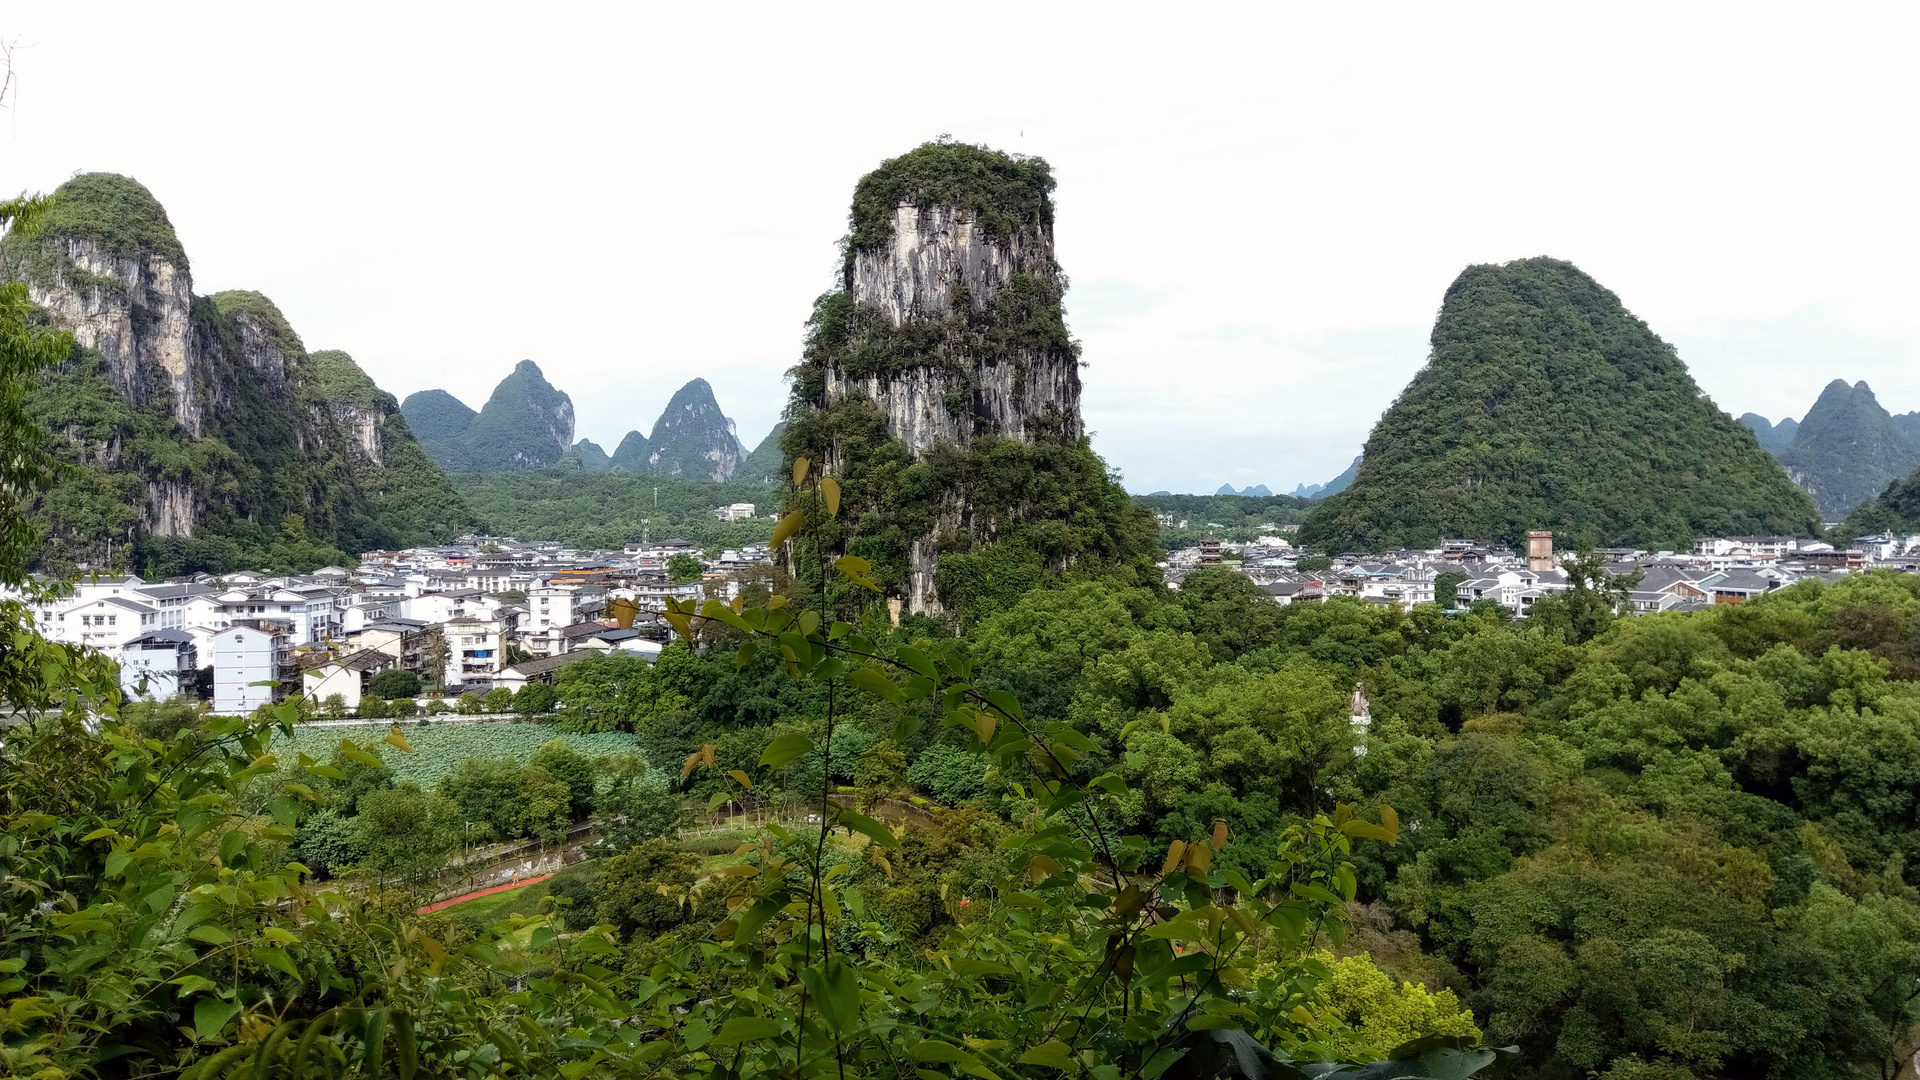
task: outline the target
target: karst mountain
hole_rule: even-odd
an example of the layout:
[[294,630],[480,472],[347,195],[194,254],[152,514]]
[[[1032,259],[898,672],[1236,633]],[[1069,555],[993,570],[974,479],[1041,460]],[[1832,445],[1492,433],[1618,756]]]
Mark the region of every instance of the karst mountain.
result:
[[1430,360],[1372,429],[1351,486],[1323,500],[1299,532],[1303,542],[1333,550],[1381,551],[1401,545],[1427,547],[1446,536],[1520,543],[1528,530],[1551,529],[1571,543],[1681,549],[1697,535],[1810,534],[1817,525],[1815,505],[1742,426],[1705,397],[1674,350],[1623,306],[1619,298],[1567,261],[1538,258],[1468,268],[1449,286],[1431,337]]
[[11,231],[0,244],[0,276],[23,283],[46,320],[73,333],[74,349],[29,398],[29,411],[54,432],[60,450],[78,469],[69,479],[39,495],[33,514],[47,537],[42,556],[50,568],[129,567],[155,575],[307,560],[332,548],[349,552],[445,539],[474,527],[473,513],[420,448],[398,408],[343,351],[309,352],[277,306],[250,290],[195,296],[187,253],[159,201],[138,181],[112,173],[78,175],[59,187],[33,229]]
[[1813,496],[1825,518],[1836,521],[1879,496],[1889,485],[1920,468],[1920,413],[1890,414],[1863,380],[1851,385],[1838,379],[1829,383],[1806,416],[1797,422],[1789,418],[1764,430],[1765,419],[1750,414],[1742,418],[1794,479]]

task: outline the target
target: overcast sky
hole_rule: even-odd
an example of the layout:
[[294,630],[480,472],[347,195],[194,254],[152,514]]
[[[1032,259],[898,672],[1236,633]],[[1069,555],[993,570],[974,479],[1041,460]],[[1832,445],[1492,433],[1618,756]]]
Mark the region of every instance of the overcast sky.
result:
[[196,292],[253,287],[273,297],[311,348],[344,348],[395,395],[442,386],[477,408],[516,361],[530,357],[575,401],[580,433],[610,449],[629,428],[647,429],[678,385],[704,375],[751,447],[777,419],[812,299],[830,286],[853,183],[882,160],[940,135],[1048,158],[1057,174],[1057,255],[1070,276],[1068,324],[1085,345],[1085,414],[1097,448],[1136,491],[1323,482],[1346,467],[1379,414],[1425,361],[1427,335],[1445,287],[1464,265],[1544,254],[1574,260],[1677,347],[1705,390],[1727,411],[1800,416],[1830,379],[1867,380],[1893,411],[1920,409],[1920,221],[1916,208],[1919,5],[1565,5],[906,5],[353,5],[23,4],[0,2],[0,37],[15,41],[20,95],[0,121],[0,192],[51,189],[77,170],[134,175],[163,201],[190,256]]

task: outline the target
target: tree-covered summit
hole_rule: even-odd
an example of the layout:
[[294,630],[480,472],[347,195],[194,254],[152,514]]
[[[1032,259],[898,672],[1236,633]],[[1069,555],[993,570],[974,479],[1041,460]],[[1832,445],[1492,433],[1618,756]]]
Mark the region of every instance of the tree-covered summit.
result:
[[1047,162],[1040,158],[1009,154],[973,144],[930,141],[903,155],[885,161],[857,184],[851,206],[848,266],[856,252],[879,249],[892,239],[897,206],[906,201],[922,207],[941,205],[966,211],[995,239],[1004,243],[1018,227],[1038,226],[1050,231],[1053,223],[1051,195],[1056,183]]
[[110,255],[133,257],[156,254],[183,271],[189,269],[187,256],[162,205],[144,185],[129,177],[111,173],[86,173],[74,177],[56,188],[50,205],[36,223],[38,239],[80,238],[93,241]]
[[1373,429],[1352,487],[1327,499],[1300,530],[1303,542],[1336,549],[1371,550],[1433,543],[1444,536],[1520,541],[1527,530],[1549,529],[1578,541],[1679,549],[1700,534],[1811,533],[1816,509],[1746,429],[1706,398],[1675,352],[1605,288],[1567,261],[1535,258],[1466,268],[1448,289],[1431,338],[1431,358]]
[[571,398],[550,384],[534,361],[524,359],[498,384],[482,409],[477,414],[444,390],[423,391],[410,395],[401,406],[408,422],[432,458],[447,470],[459,472],[537,469],[555,466],[573,446],[574,414]]

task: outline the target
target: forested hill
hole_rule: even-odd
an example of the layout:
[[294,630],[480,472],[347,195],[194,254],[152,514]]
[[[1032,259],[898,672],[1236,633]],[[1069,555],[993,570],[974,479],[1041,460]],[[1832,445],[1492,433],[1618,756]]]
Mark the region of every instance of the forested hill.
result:
[[195,297],[186,252],[160,203],[137,180],[110,174],[85,174],[62,184],[39,221],[0,240],[0,277],[24,283],[40,319],[73,333],[72,354],[28,394],[27,408],[53,434],[56,451],[78,469],[68,480],[41,493],[34,507],[45,569],[126,569],[161,575],[244,566],[313,567],[378,544],[431,542],[466,527],[472,515],[418,448],[391,403],[343,353],[312,356],[278,308],[261,293],[240,290]]
[[550,384],[534,361],[522,360],[498,385],[477,415],[443,390],[428,390],[410,395],[401,408],[420,435],[423,446],[444,468],[453,471],[510,471],[547,468],[557,464],[573,445],[574,411],[570,397]]
[[1824,515],[1836,520],[1878,496],[1891,483],[1920,467],[1920,414],[1892,415],[1881,405],[1865,381],[1850,385],[1838,378],[1829,384],[1796,429],[1790,443],[1777,454],[1794,479],[1812,494]]
[[1450,286],[1432,334],[1430,360],[1379,421],[1368,439],[1354,484],[1323,501],[1301,530],[1302,542],[1339,550],[1378,550],[1399,545],[1429,546],[1445,535],[1519,542],[1529,529],[1550,529],[1577,542],[1681,549],[1699,534],[1809,533],[1816,527],[1816,508],[1748,431],[1705,397],[1673,349],[1624,308],[1617,297],[1568,262],[1539,258],[1467,268]]

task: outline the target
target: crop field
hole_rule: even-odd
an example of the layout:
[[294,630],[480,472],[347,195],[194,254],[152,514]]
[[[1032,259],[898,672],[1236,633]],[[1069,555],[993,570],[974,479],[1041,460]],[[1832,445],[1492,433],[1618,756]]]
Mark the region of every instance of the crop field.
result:
[[297,728],[294,737],[277,739],[273,751],[290,765],[296,753],[304,753],[324,763],[346,738],[375,749],[381,755],[396,782],[413,782],[428,788],[466,757],[510,757],[522,763],[550,739],[561,738],[588,757],[642,750],[636,736],[626,732],[560,733],[550,726],[536,723],[491,723],[418,725],[404,722],[397,725],[415,752],[407,753],[383,742],[394,724],[375,722],[364,725]]

